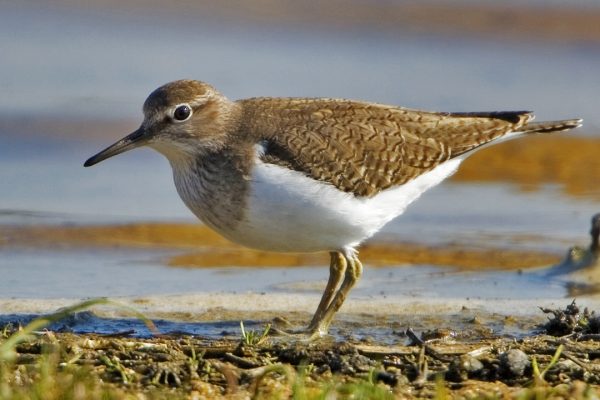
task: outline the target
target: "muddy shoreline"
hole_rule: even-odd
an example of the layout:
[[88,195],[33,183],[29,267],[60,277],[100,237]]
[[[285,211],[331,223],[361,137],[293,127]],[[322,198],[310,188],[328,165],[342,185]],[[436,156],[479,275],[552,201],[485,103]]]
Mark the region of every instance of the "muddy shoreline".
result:
[[[360,340],[327,337],[312,342],[281,336],[263,336],[263,329],[247,331],[245,336],[212,339],[182,334],[171,334],[148,338],[129,337],[131,331],[108,335],[63,333],[49,330],[38,332],[32,340],[17,345],[14,362],[4,364],[3,379],[13,385],[24,387],[34,384],[41,362],[50,363],[58,379],[65,374],[84,373],[87,384],[108,387],[115,393],[160,398],[167,394],[172,398],[243,398],[250,396],[257,398],[287,397],[303,392],[307,399],[325,393],[342,397],[357,391],[368,391],[367,398],[430,398],[442,394],[452,397],[496,396],[507,398],[534,394],[543,398],[593,398],[600,388],[600,319],[595,315],[572,304],[563,309],[545,310],[551,315],[546,323],[539,326],[538,331],[521,338],[499,335],[483,328],[469,336],[461,336],[450,330],[438,328],[416,333],[410,329],[398,330],[398,345],[382,345],[368,338]],[[15,326],[7,326],[3,332],[4,339],[17,331]]]

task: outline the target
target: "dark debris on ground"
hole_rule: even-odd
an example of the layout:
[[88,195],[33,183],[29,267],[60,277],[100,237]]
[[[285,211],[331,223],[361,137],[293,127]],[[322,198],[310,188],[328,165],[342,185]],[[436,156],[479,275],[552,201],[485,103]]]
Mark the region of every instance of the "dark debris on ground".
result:
[[[340,380],[371,379],[394,390],[409,388],[414,395],[435,389],[436,381],[442,378],[451,389],[475,382],[499,382],[509,387],[526,386],[536,379],[533,360],[543,369],[549,366],[542,379],[550,385],[579,381],[595,386],[600,385],[600,339],[598,335],[599,319],[593,311],[582,310],[573,302],[563,310],[541,310],[551,316],[545,326],[545,333],[518,339],[501,337],[472,340],[466,343],[459,340],[420,340],[415,344],[382,345],[321,340],[313,342],[296,341],[284,338],[271,338],[258,345],[249,345],[233,340],[210,340],[197,337],[177,335],[143,339],[136,338],[87,334],[53,333],[40,334],[35,340],[18,345],[16,365],[30,365],[47,352],[54,351],[59,355],[60,363],[69,363],[88,367],[106,381],[143,387],[164,386],[189,390],[209,384],[221,393],[231,392],[232,388],[248,387],[265,371],[265,367],[281,364],[289,366],[317,382],[337,376]],[[550,362],[561,349],[556,363]]]

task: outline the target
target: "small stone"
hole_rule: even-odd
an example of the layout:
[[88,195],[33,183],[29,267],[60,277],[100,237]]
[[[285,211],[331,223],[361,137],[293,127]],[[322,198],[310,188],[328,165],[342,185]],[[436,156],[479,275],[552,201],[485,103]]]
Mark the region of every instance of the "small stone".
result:
[[454,359],[449,366],[446,379],[457,382],[463,381],[476,376],[482,371],[484,367],[481,361],[474,357],[468,354],[464,354]]
[[455,338],[457,335],[455,331],[450,329],[444,328],[438,328],[426,331],[421,334],[421,338],[423,341],[438,340],[449,340]]
[[377,371],[375,374],[375,380],[379,382],[382,382],[392,387],[396,386],[398,382],[398,375],[388,371]]
[[518,349],[512,349],[506,352],[505,352],[500,355],[500,361],[502,369],[510,375],[516,377],[520,377],[524,375],[526,370],[531,367],[531,363],[528,356],[522,351]]

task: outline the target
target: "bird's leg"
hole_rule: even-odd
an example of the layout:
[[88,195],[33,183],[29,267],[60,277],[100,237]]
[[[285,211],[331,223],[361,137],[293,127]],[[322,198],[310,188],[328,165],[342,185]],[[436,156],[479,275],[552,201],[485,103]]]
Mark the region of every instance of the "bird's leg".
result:
[[320,322],[329,306],[337,288],[341,281],[347,266],[346,258],[344,256],[341,252],[335,251],[337,252],[330,252],[331,261],[330,262],[330,272],[327,284],[317,309],[308,328],[308,331],[313,332],[317,330]]
[[345,251],[343,255],[347,263],[347,267],[345,273],[345,277],[338,291],[319,320],[315,320],[314,318],[309,329],[313,336],[322,335],[327,333],[329,326],[335,314],[341,307],[346,297],[349,292],[359,279],[362,274],[363,267],[356,254],[353,250],[349,251]]

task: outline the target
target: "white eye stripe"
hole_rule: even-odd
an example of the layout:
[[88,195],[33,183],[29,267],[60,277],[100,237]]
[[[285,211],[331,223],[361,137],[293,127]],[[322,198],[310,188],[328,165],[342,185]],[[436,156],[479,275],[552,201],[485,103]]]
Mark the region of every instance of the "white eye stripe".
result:
[[204,95],[200,96],[197,96],[190,101],[190,104],[195,105],[201,105],[207,102],[210,96]]

